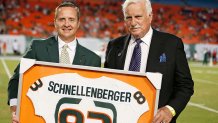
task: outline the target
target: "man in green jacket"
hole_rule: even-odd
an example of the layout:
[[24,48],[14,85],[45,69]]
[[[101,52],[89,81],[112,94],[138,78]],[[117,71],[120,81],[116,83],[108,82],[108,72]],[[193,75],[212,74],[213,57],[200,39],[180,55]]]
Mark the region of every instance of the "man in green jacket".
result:
[[[80,12],[79,8],[75,3],[69,2],[64,2],[58,6],[55,11],[55,17],[54,22],[55,28],[57,32],[57,36],[54,36],[44,40],[33,40],[32,43],[30,47],[24,56],[24,58],[36,59],[38,61],[42,61],[60,63],[70,64],[81,65],[99,67],[101,66],[101,61],[100,57],[96,55],[96,54],[84,47],[80,45],[76,37],[76,33],[79,27],[80,23]],[[8,103],[10,106],[11,111],[13,115],[12,116],[12,123],[19,123],[19,122],[15,114],[16,110],[19,78],[19,64],[18,66],[15,70],[14,74],[10,80],[8,86]]]

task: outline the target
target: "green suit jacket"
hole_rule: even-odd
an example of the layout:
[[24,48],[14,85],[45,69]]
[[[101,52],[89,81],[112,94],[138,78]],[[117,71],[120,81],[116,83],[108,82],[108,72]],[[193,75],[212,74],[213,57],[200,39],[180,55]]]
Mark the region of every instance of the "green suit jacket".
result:
[[[57,42],[56,37],[55,38],[54,36],[44,40],[33,40],[32,43],[26,53],[23,57],[26,58],[34,59],[38,61],[42,61],[58,63],[59,61],[58,40]],[[73,62],[72,64],[79,65],[89,66],[100,67],[101,65],[101,61],[100,57],[93,52],[82,46],[77,42],[76,51]],[[21,65],[18,65],[14,72],[14,74],[10,80],[8,86],[8,105],[10,99],[17,98],[19,81],[19,66]]]

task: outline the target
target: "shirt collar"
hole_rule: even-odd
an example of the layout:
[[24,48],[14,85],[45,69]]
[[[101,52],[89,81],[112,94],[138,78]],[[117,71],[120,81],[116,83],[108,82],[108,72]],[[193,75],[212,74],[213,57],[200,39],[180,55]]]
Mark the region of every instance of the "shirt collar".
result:
[[67,44],[70,50],[74,50],[77,44],[77,39],[76,38],[72,41],[69,43],[65,43],[59,36],[58,39],[58,46],[60,50],[65,44]]
[[[150,25],[149,31],[145,34],[147,35],[143,35],[145,36],[140,39],[144,42],[142,43],[144,43],[148,45],[150,45],[152,36],[153,34],[153,30]],[[135,43],[135,39],[132,35],[131,38],[130,44],[131,44]]]

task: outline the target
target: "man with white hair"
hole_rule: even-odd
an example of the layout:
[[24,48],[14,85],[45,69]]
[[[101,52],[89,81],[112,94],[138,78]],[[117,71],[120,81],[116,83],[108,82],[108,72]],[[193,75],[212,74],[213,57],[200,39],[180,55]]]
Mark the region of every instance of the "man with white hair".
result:
[[119,69],[127,71],[150,72],[158,72],[163,74],[162,83],[160,93],[158,109],[157,114],[154,116],[153,123],[175,123],[177,118],[187,104],[191,97],[194,92],[193,88],[194,84],[191,76],[189,68],[184,50],[184,46],[181,39],[171,34],[157,31],[151,27],[152,17],[153,17],[151,4],[149,0],[127,0],[122,4],[125,24],[130,34],[123,36],[117,38],[110,41],[107,48],[105,66],[106,68]]

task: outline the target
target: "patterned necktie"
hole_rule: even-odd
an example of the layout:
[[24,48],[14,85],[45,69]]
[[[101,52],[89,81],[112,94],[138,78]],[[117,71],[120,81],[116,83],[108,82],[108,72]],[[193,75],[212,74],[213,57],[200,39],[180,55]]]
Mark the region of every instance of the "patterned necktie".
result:
[[70,60],[68,51],[67,50],[68,46],[66,43],[62,48],[60,59],[59,58],[60,63],[70,64]]
[[137,38],[135,42],[137,43],[134,48],[130,64],[129,69],[129,71],[140,71],[141,59],[141,48],[140,43],[143,41],[139,39],[138,39]]

